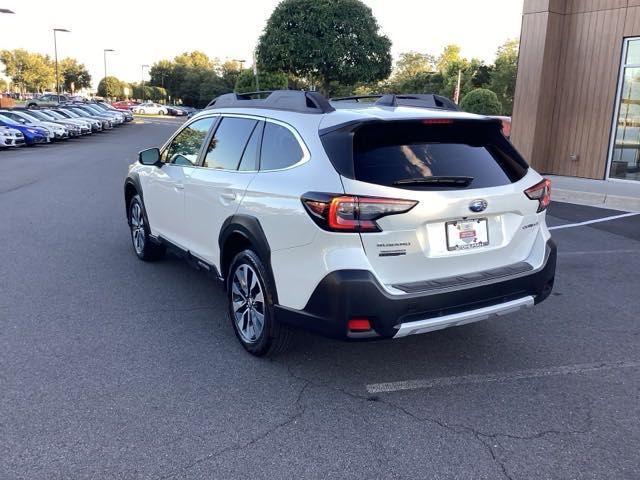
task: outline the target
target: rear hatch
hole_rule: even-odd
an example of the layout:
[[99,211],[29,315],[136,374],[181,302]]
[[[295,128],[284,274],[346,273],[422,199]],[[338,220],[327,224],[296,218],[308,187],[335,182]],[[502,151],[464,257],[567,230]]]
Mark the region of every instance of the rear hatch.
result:
[[380,231],[360,233],[365,252],[378,278],[386,285],[405,292],[419,291],[414,284],[443,285],[490,278],[491,272],[502,275],[533,267],[527,262],[537,241],[541,246],[540,230],[543,219],[538,213],[539,203],[528,198],[524,191],[543,180],[527,164],[502,134],[500,122],[488,119],[435,119],[389,121],[371,121],[326,133],[322,136],[326,151],[341,174],[346,194],[360,197],[411,200],[417,203],[406,212],[386,215],[375,220]]

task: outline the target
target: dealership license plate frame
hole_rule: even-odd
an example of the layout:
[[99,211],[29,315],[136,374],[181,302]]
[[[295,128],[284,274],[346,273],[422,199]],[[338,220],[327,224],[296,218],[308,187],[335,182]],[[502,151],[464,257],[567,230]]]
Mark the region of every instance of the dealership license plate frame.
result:
[[[488,218],[484,217],[479,218],[456,220],[445,223],[445,229],[447,246],[447,250],[451,252],[475,250],[483,248],[490,244],[488,222]],[[459,225],[475,226],[481,230],[475,230],[475,232],[480,232],[479,239],[479,241],[469,243],[465,243],[461,238]],[[453,233],[457,233],[457,238],[454,237]],[[469,231],[468,229],[464,231]]]

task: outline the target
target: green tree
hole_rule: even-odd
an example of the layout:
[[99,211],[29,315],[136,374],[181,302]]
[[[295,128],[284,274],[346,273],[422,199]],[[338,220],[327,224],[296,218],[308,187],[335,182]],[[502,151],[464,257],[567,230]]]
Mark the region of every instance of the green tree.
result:
[[154,63],[149,70],[150,80],[149,84],[160,86],[164,88],[169,88],[169,85],[174,85],[175,81],[173,69],[175,64],[168,60],[161,60],[161,61]]
[[98,86],[97,92],[99,96],[106,98],[121,98],[123,95],[123,84],[120,80],[115,77],[111,76],[107,76],[101,80]]
[[86,68],[84,64],[79,63],[76,59],[70,58],[65,58],[60,62],[59,67],[60,77],[61,77],[64,90],[73,93],[78,89],[87,88],[91,88],[91,76]]
[[412,76],[404,78],[394,78],[389,84],[387,90],[392,93],[440,93],[443,88],[444,82],[444,78],[442,74],[438,72],[419,72]]
[[484,115],[500,115],[502,108],[497,96],[493,91],[486,89],[475,89],[465,95],[460,104],[461,109],[466,112]]
[[406,52],[400,54],[399,58],[396,62],[395,67],[395,72],[394,77],[400,81],[406,80],[416,76],[417,75],[436,71],[436,59],[432,55],[415,52]]
[[5,80],[1,78],[0,79],[0,92],[4,92],[8,90],[9,86],[9,83]]
[[494,67],[491,65],[485,65],[484,63],[480,63],[474,71],[471,79],[472,87],[475,88],[486,88],[490,87],[491,79]]
[[[277,73],[265,72],[263,73],[259,73],[258,77],[260,90],[269,90],[288,89],[288,79],[286,74],[282,73]],[[235,91],[239,93],[256,91],[256,80],[252,69],[245,69],[239,76],[235,85]]]
[[156,86],[148,86],[149,90],[149,94],[147,98],[155,102],[166,102],[167,98],[167,92],[164,88]]
[[318,82],[323,93],[330,94],[330,85],[332,81],[350,85],[360,82],[370,82],[382,80],[390,74],[391,68],[390,40],[379,32],[379,26],[370,8],[358,0],[283,0],[274,10],[259,41],[257,52],[260,68],[269,71],[279,71]]
[[0,60],[4,65],[5,73],[11,80],[16,85],[24,92],[28,91],[39,92],[49,89],[54,85],[55,79],[53,63],[49,57],[36,53],[32,53],[22,49],[4,50],[0,52]]
[[221,80],[225,86],[225,89],[229,92],[233,91],[235,87],[237,80],[242,72],[243,70],[241,62],[234,60],[224,62],[219,69],[219,75]]
[[513,108],[513,104],[515,92],[519,47],[519,42],[516,40],[509,40],[499,47],[495,62],[495,66],[491,74],[490,89],[496,93],[503,106],[503,113],[506,115],[511,115]]
[[196,106],[203,107],[207,105],[212,99],[224,93],[228,93],[233,91],[233,85],[229,85],[231,79],[222,77],[213,71],[209,71],[201,76],[201,84],[200,84],[198,100]]
[[441,54],[438,58],[436,64],[437,70],[444,74],[444,73],[448,71],[453,64],[459,63],[462,59],[460,55],[461,49],[459,45],[451,44],[446,46]]

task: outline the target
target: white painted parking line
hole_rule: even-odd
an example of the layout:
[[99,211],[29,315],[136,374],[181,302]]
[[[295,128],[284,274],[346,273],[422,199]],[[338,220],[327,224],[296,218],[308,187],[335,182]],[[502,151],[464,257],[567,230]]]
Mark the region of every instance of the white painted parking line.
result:
[[600,371],[640,367],[640,361],[622,361],[618,362],[604,362],[553,367],[517,371],[506,373],[479,375],[469,375],[405,381],[370,384],[366,385],[367,393],[388,393],[400,391],[446,387],[468,384],[498,383],[528,379],[576,374],[582,374]]
[[635,249],[622,249],[620,250],[605,250],[583,251],[559,251],[558,254],[560,256],[578,256],[587,255],[594,256],[612,254],[637,254],[639,250]]
[[640,215],[640,212],[633,212],[629,213],[611,216],[582,222],[571,224],[561,225],[547,228],[550,230],[554,230],[570,228],[578,227],[598,223],[624,218]]

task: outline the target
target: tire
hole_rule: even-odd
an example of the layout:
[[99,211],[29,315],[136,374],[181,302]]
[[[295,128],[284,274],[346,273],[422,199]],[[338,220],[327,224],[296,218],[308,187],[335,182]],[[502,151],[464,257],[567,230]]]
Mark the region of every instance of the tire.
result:
[[143,115],[145,114],[145,110],[144,109],[140,109],[138,112],[139,114],[143,114]]
[[161,115],[161,116],[166,114],[165,111],[161,110],[159,110],[158,114]]
[[163,245],[159,245],[150,240],[150,230],[145,208],[140,196],[136,193],[132,198],[129,204],[128,213],[128,221],[130,228],[133,249],[137,256],[144,261],[152,261],[160,259],[165,253],[166,249]]
[[[234,258],[229,269],[227,283],[228,315],[237,338],[247,352],[259,357],[265,356],[270,357],[286,351],[291,345],[293,333],[288,327],[280,323],[275,319],[274,308],[275,289],[264,265],[256,253],[252,250],[243,250]],[[262,325],[260,328],[260,317],[262,317]]]
[[27,103],[27,108],[32,108],[37,107],[37,104],[33,103],[29,103],[28,105]]

